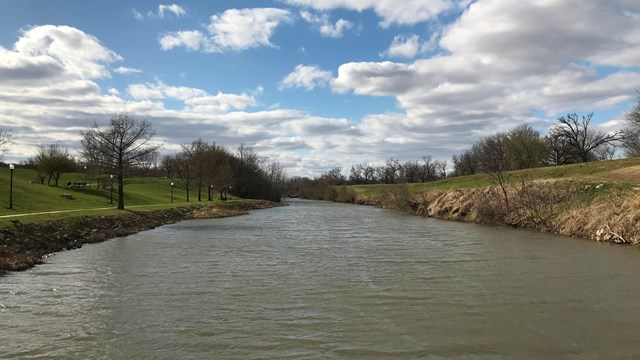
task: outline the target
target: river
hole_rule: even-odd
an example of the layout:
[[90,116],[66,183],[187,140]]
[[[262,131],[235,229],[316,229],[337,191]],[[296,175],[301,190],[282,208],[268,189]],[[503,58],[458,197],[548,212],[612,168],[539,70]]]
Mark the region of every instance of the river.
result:
[[0,278],[0,359],[477,359],[640,359],[640,281],[640,249],[617,246],[520,230],[432,220],[369,207],[309,201],[290,201],[290,206],[256,211],[242,217],[187,221],[53,255],[44,265]]

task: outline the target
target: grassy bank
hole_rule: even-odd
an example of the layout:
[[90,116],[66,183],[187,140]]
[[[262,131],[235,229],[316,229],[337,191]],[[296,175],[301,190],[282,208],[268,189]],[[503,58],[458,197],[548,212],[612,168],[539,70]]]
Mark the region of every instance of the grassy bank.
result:
[[[63,218],[88,215],[114,215],[121,213],[114,209],[117,201],[117,187],[114,183],[113,200],[115,204],[110,204],[111,196],[111,186],[108,182],[103,186],[98,187],[98,180],[95,175],[87,175],[88,187],[66,187],[66,182],[79,183],[84,183],[84,173],[74,173],[64,174],[60,180],[60,186],[50,186],[37,183],[37,176],[34,170],[15,168],[13,176],[13,207],[9,210],[10,186],[10,173],[8,168],[0,168],[0,228],[11,225],[12,220],[17,219],[24,223],[30,223]],[[125,208],[137,211],[146,211],[163,209],[197,203],[197,193],[192,189],[190,196],[190,202],[186,202],[186,190],[176,185],[173,190],[173,203],[171,197],[171,179],[163,178],[152,178],[132,177],[125,180]],[[210,203],[221,205],[227,203],[216,200]],[[41,213],[47,214],[25,216],[26,214]]]
[[634,158],[516,171],[507,173],[506,195],[484,174],[451,178],[425,184],[365,185],[338,187],[335,192],[337,200],[392,208],[441,219],[493,224],[502,224],[518,227],[536,229],[571,236],[611,242],[636,245],[640,244],[640,158]]
[[60,186],[39,185],[35,171],[17,168],[13,174],[12,208],[9,208],[10,188],[10,173],[8,168],[0,168],[0,275],[9,271],[23,270],[42,262],[46,255],[57,251],[76,248],[88,243],[103,241],[113,237],[127,235],[162,225],[187,219],[224,217],[245,214],[248,210],[276,206],[271,202],[233,198],[227,201],[197,201],[197,192],[192,190],[190,196],[190,202],[186,202],[186,190],[174,186],[172,202],[171,179],[161,178],[127,178],[125,182],[125,211],[114,209],[118,194],[113,193],[114,204],[109,203],[112,195],[110,183],[97,187],[98,179],[87,175],[87,187],[66,187],[67,182],[84,183],[84,173],[65,174],[60,181]]

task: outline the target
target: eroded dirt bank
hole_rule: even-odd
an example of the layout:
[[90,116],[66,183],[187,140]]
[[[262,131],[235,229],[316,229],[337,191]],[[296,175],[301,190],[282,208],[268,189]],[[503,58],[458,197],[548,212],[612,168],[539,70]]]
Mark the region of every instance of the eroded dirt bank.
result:
[[506,196],[499,187],[446,190],[436,190],[414,195],[400,185],[390,188],[380,196],[370,197],[358,195],[355,199],[356,203],[396,209],[419,215],[446,220],[505,225],[522,228],[529,228],[569,236],[621,244],[640,245],[640,189],[636,188],[623,191],[608,188],[603,184],[572,181],[541,181],[509,186],[506,190]]

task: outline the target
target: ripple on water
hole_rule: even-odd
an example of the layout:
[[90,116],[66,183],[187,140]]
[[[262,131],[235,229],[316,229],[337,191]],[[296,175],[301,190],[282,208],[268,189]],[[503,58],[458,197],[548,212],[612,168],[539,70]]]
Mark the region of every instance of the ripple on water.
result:
[[0,331],[3,335],[1,358],[138,359],[212,358],[317,359],[408,359],[639,358],[640,348],[633,336],[640,321],[640,293],[635,276],[640,270],[637,251],[537,233],[437,221],[372,208],[320,202],[294,201],[291,206],[256,212],[237,218],[188,221],[62,253],[48,259],[46,265],[0,278]]

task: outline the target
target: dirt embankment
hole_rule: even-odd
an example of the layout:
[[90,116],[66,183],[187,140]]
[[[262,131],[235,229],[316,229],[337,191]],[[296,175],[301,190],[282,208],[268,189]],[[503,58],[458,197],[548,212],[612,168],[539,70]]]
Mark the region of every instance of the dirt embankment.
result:
[[356,199],[357,203],[401,210],[415,214],[439,219],[490,224],[500,224],[555,233],[563,235],[621,244],[640,245],[640,189],[621,191],[607,188],[603,184],[572,181],[539,181],[508,186],[506,197],[499,187],[432,191],[421,194],[411,194],[401,185],[390,188],[380,197],[366,197],[360,196]]
[[27,269],[43,262],[47,255],[59,251],[72,249],[81,247],[84,243],[94,243],[104,241],[116,237],[129,235],[163,225],[189,219],[226,217],[246,214],[249,210],[271,208],[280,204],[264,201],[251,203],[220,206],[209,205],[180,207],[170,209],[144,212],[137,212],[129,211],[121,215],[105,216],[86,216],[28,224],[23,224],[16,220],[13,227],[0,230],[0,276],[9,271],[18,271]]

